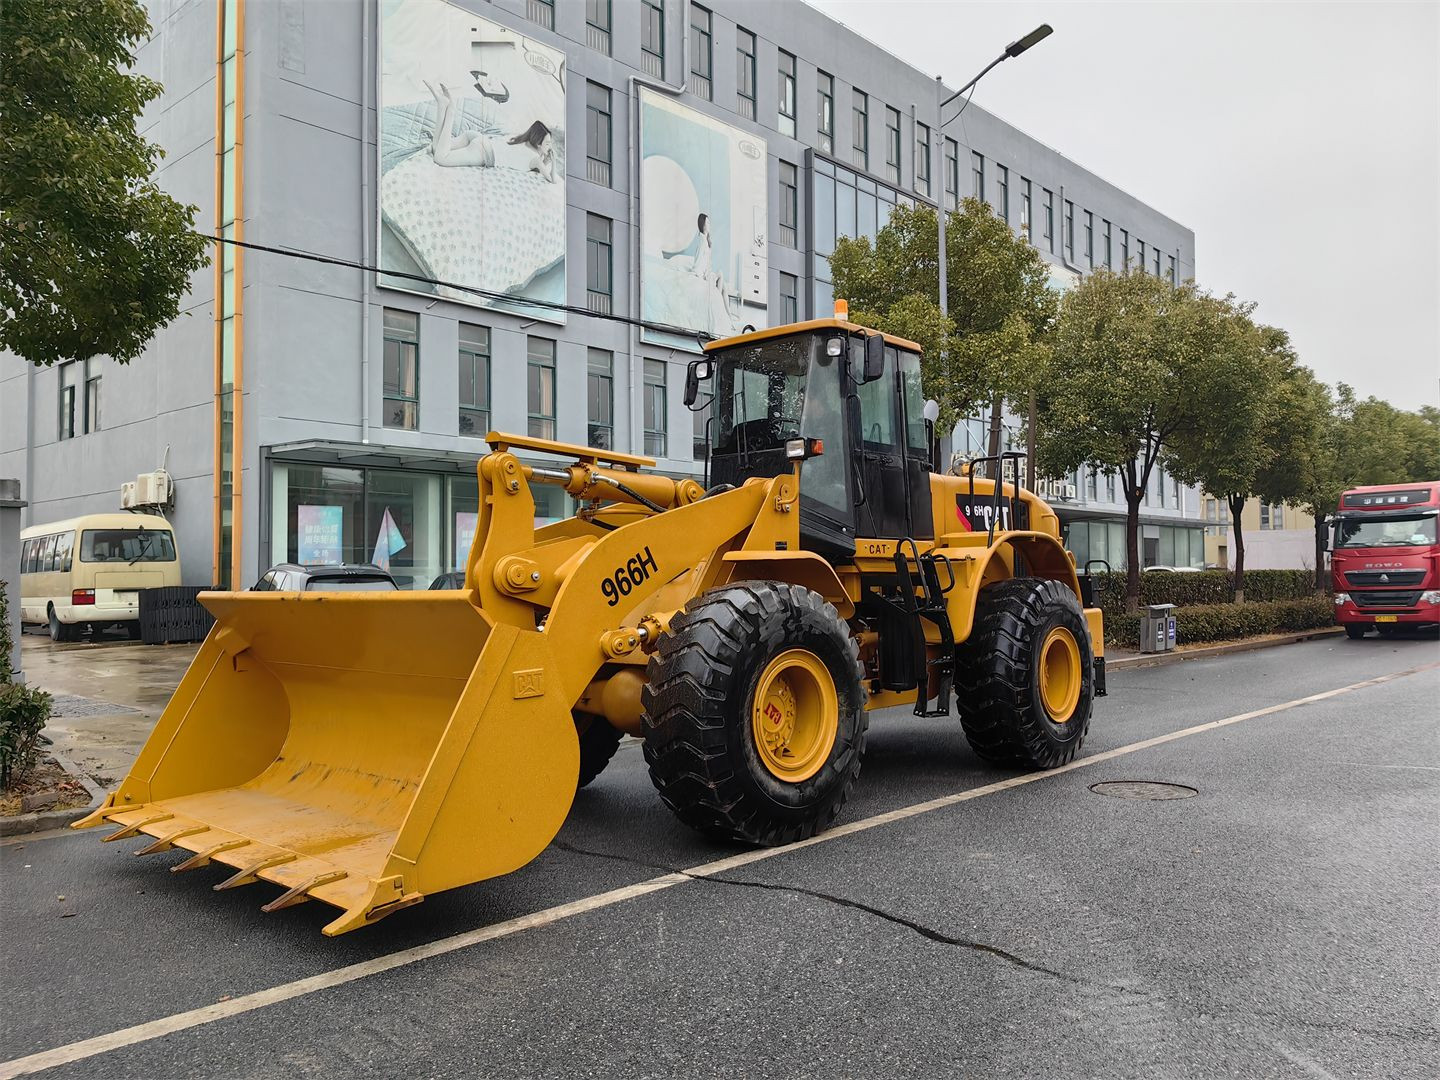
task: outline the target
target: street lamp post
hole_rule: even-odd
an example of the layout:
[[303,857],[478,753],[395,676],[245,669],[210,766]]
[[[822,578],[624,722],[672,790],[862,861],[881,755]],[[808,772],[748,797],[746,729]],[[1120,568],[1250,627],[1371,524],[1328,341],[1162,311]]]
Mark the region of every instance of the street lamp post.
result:
[[[935,129],[935,160],[939,167],[933,171],[942,171],[938,189],[937,208],[939,304],[942,314],[948,316],[948,282],[945,192],[943,171],[945,167],[943,131],[946,125],[943,115],[944,108],[957,97],[974,88],[980,79],[1001,62],[1020,55],[1051,34],[1054,30],[1047,24],[1042,24],[1033,31],[1008,45],[1002,54],[991,62],[959,90],[942,99],[943,87],[942,76],[936,75],[937,111]],[[960,187],[958,153],[957,149],[956,195],[958,204]],[[958,119],[969,102],[967,98],[950,122]]]

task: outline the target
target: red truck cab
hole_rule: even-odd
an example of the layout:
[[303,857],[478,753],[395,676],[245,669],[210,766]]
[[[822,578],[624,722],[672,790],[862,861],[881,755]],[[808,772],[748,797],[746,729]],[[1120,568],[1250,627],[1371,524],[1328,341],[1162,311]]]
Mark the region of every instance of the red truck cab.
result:
[[1385,636],[1401,626],[1408,628],[1440,625],[1440,544],[1437,540],[1437,520],[1440,516],[1440,481],[1434,482],[1353,488],[1342,495],[1333,523],[1332,572],[1336,620],[1352,638],[1360,638],[1373,628]]

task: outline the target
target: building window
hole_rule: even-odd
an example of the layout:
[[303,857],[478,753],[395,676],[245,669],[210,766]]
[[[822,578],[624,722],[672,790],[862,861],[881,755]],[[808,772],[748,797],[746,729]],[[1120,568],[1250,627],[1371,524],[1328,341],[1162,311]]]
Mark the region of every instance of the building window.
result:
[[1117,484],[1116,474],[1109,472],[1106,476],[1106,496],[1108,501],[1112,503],[1116,502],[1117,498],[1116,488]]
[[532,336],[527,338],[527,371],[528,435],[535,438],[554,439],[556,435],[555,382],[555,368],[556,346],[554,340]]
[[646,359],[644,363],[644,397],[645,455],[658,458],[667,456],[667,422],[666,365],[665,361]]
[[662,0],[642,0],[641,13],[641,28],[642,68],[648,74],[662,80],[665,76],[665,14]]
[[959,198],[958,191],[958,145],[955,140],[947,138],[944,141],[944,191],[948,197],[946,201],[948,206],[957,207]]
[[1094,221],[1092,212],[1084,211],[1084,257],[1086,261],[1086,265],[1093,268],[1094,264]]
[[1261,501],[1260,508],[1260,528],[1266,530],[1280,530],[1284,528],[1283,513],[1283,506],[1279,504],[1269,504]]
[[779,79],[778,126],[781,134],[793,138],[796,134],[796,57],[783,50],[779,50]]
[[1121,229],[1121,265],[1123,271],[1128,271],[1130,263],[1130,246],[1128,230]]
[[1043,237],[1050,252],[1054,254],[1055,246],[1054,209],[1054,200],[1053,193],[1046,189],[1042,189],[1043,204]]
[[550,30],[554,30],[554,0],[527,0],[527,15],[530,20]]
[[931,185],[931,152],[930,127],[917,121],[915,125],[916,137],[916,154],[915,183],[916,189],[927,195],[932,194]]
[[1174,256],[1168,256],[1168,275],[1170,283],[1173,287],[1178,284],[1177,277],[1177,273],[1176,260]]
[[1020,224],[1022,230],[1029,232],[1032,222],[1032,183],[1026,178],[1020,177],[1021,201]]
[[711,83],[713,67],[712,44],[712,12],[693,3],[690,7],[690,28],[692,91],[699,97],[709,101],[712,96]]
[[586,42],[588,47],[595,49],[608,56],[611,52],[612,0],[586,0]]
[[996,164],[996,182],[997,186],[996,209],[1001,219],[1008,224],[1010,211],[1009,196],[1009,178],[1008,167]]
[[1146,247],[1143,241],[1137,237],[1135,242],[1137,251],[1137,265],[1139,272],[1144,273],[1146,266],[1145,257]]
[[587,102],[586,123],[587,145],[587,177],[590,181],[607,187],[611,185],[613,154],[613,129],[611,92],[609,88],[593,82],[586,82]]
[[84,387],[84,434],[100,430],[100,401],[101,375],[90,366],[94,361],[87,360],[85,364],[86,368],[86,375]]
[[59,370],[60,389],[59,396],[59,407],[58,436],[60,440],[73,439],[80,431],[77,422],[77,406],[82,370],[82,363],[73,361],[60,365]]
[[817,130],[822,138],[822,149],[830,149],[834,131],[834,77],[823,71],[817,71]]
[[604,314],[611,313],[613,298],[613,248],[612,243],[613,225],[610,219],[593,214],[587,214],[587,306],[589,310]]
[[1088,471],[1087,488],[1087,496],[1090,501],[1098,501],[1098,471],[1093,468]]
[[1155,276],[1159,277],[1161,272],[1161,254],[1158,248],[1152,248],[1153,260],[1153,272]]
[[857,89],[854,93],[852,116],[853,134],[852,138],[853,152],[853,163],[865,170],[869,170],[868,109],[868,95]]
[[1074,263],[1075,245],[1074,222],[1074,204],[1069,200],[1064,200],[1064,247],[1066,255],[1070,262]]
[[972,191],[973,197],[982,201],[985,199],[985,159],[981,154],[972,151]]
[[418,427],[418,317],[415,313],[386,308],[383,313],[383,394],[384,398],[383,427],[415,431]]
[[756,39],[754,34],[742,28],[737,27],[737,47],[739,112],[744,118],[755,120],[756,74]]
[[799,322],[798,295],[798,279],[796,275],[780,271],[779,275],[780,291],[780,314],[783,325]]
[[1112,227],[1109,221],[1102,220],[1103,248],[1103,266],[1107,269],[1112,269]]
[[614,398],[613,391],[613,354],[607,350],[589,348],[587,359],[587,410],[588,422],[587,441],[591,448],[614,450],[613,423]]
[[888,106],[885,111],[886,141],[886,171],[889,178],[896,181],[900,181],[901,139],[901,116],[898,110]]
[[1181,499],[1181,492],[1179,480],[1177,478],[1171,477],[1172,491],[1172,499],[1174,507],[1183,511]]
[[458,431],[460,435],[482,437],[491,430],[490,406],[490,332],[488,328],[463,323],[459,323],[459,400]]
[[779,242],[792,248],[797,247],[798,231],[798,183],[796,166],[782,160],[779,164],[780,201],[779,210]]

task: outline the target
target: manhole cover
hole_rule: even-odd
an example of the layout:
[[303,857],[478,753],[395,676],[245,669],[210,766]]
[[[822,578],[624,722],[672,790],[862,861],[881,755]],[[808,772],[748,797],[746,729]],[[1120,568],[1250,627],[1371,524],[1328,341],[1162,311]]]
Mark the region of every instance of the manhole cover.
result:
[[1188,786],[1164,782],[1127,780],[1102,782],[1091,785],[1090,790],[1098,794],[1118,798],[1140,800],[1175,800],[1192,798],[1198,794],[1198,790]]

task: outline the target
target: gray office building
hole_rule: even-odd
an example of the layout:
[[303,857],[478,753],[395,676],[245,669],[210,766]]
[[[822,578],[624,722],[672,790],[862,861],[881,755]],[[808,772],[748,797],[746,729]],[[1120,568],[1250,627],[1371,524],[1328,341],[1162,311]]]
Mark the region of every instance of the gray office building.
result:
[[[23,479],[28,525],[119,506],[121,485],[163,465],[175,482],[170,505],[187,583],[245,587],[276,561],[383,561],[404,585],[420,588],[463,561],[476,520],[475,462],[491,429],[648,454],[670,474],[699,473],[698,425],[681,400],[685,367],[702,338],[831,313],[829,258],[837,236],[875,234],[898,203],[946,204],[976,193],[1036,244],[1063,289],[1093,267],[1133,268],[1179,280],[1195,276],[1193,232],[975,105],[940,129],[935,79],[797,0],[355,0],[150,0],[153,35],[139,51],[138,69],[166,86],[143,118],[144,133],[166,149],[158,182],[199,209],[199,226],[228,241],[194,280],[182,314],[128,367],[100,356],[46,370],[0,355],[0,475]],[[1145,524],[1182,565],[1200,528],[1198,499],[1164,482]],[[1119,520],[1124,507],[1084,476],[1050,491],[1074,519]],[[1084,552],[1117,561],[1108,530],[1087,527]],[[568,512],[562,491],[545,489],[547,518]]]

